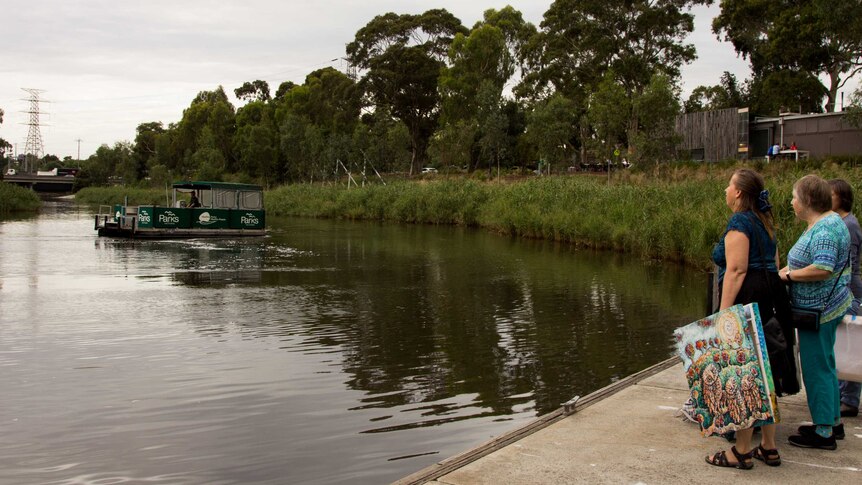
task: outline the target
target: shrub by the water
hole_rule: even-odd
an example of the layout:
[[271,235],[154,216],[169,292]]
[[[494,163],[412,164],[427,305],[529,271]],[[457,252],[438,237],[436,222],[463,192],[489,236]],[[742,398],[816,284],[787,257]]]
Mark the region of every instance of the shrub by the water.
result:
[[102,204],[106,205],[121,204],[127,202],[131,205],[169,205],[170,192],[163,189],[132,188],[117,186],[110,187],[89,187],[82,189],[75,194],[75,200],[80,203],[92,205]]
[[41,205],[41,201],[34,191],[4,182],[0,182],[0,215],[6,215],[15,212],[36,212]]

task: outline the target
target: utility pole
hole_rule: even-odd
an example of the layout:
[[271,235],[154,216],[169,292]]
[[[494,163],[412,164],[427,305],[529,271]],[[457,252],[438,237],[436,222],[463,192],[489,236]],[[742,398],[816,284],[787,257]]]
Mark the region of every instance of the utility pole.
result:
[[80,161],[80,145],[82,140],[79,138],[80,139],[76,139],[77,143],[77,161]]
[[31,164],[31,158],[34,164],[42,157],[44,150],[40,128],[40,110],[39,106],[40,100],[40,95],[44,90],[29,88],[21,88],[26,92],[30,93],[30,98],[24,100],[30,103],[29,112],[29,122],[27,123],[29,127],[27,139],[25,147],[25,173],[30,173],[35,168]]

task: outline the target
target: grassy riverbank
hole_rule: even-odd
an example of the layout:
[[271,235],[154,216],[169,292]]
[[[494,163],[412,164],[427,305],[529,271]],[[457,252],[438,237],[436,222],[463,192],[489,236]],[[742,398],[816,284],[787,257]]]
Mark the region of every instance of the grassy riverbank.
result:
[[[615,173],[611,179],[601,175],[549,176],[485,182],[469,178],[437,176],[414,180],[393,181],[386,185],[347,188],[343,185],[319,185],[299,184],[280,187],[266,193],[267,212],[271,215],[374,220],[402,223],[452,224],[482,228],[517,237],[549,239],[582,246],[610,249],[637,254],[646,258],[677,261],[706,269],[711,268],[710,256],[713,246],[722,233],[730,214],[724,202],[724,189],[736,166],[725,164],[667,164],[647,171]],[[795,219],[790,205],[792,184],[804,174],[815,173],[825,178],[844,178],[852,182],[862,179],[862,168],[850,164],[811,161],[753,166],[765,176],[779,231],[779,248],[783,257],[802,231],[803,225]],[[122,202],[126,196],[130,204],[166,204],[164,189],[86,188],[75,196],[79,202],[91,204],[112,204]]]
[[[711,267],[710,257],[713,246],[721,235],[730,214],[725,204],[723,191],[735,166],[701,165],[697,166],[662,166],[648,172],[618,174],[609,181],[603,176],[583,176],[535,177],[518,181],[482,182],[457,178],[402,182],[347,189],[343,186],[295,185],[282,187],[266,193],[269,214],[475,226],[519,237],[543,238],[584,246],[620,250],[650,258],[679,261],[706,269]],[[851,181],[860,180],[861,168],[826,163],[818,167],[785,163],[758,167],[766,178],[779,230],[779,246],[783,256],[802,231],[802,225],[795,220],[790,204],[792,184],[802,175],[814,172],[826,178],[844,178]]]
[[34,191],[11,184],[0,182],[0,215],[6,215],[15,212],[36,212],[41,205],[41,201]]

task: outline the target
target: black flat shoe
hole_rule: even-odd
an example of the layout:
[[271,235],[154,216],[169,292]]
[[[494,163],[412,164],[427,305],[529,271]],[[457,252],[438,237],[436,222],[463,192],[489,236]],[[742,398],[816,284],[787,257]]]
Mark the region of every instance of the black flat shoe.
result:
[[787,438],[790,444],[798,447],[807,448],[812,448],[828,450],[837,450],[837,444],[834,436],[832,436],[825,438],[815,433],[794,435]]
[[[844,423],[840,423],[832,428],[832,436],[837,440],[841,440],[845,439]],[[798,428],[798,433],[803,435],[816,434],[814,425],[803,425]]]
[[858,407],[856,408],[843,404],[841,405],[840,416],[843,417],[857,417],[859,412]]

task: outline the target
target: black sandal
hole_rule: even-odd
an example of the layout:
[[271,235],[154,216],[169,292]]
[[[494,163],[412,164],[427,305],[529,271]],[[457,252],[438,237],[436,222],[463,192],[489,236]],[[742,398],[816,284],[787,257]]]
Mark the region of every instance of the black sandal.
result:
[[765,449],[760,445],[753,450],[753,458],[763,461],[766,465],[771,466],[779,466],[781,463],[781,459],[779,453],[777,449]]
[[718,452],[711,457],[707,456],[705,459],[707,463],[715,466],[736,468],[744,470],[750,470],[754,466],[752,461],[745,461],[747,460],[751,460],[754,454],[754,450],[751,451],[745,454],[740,454],[736,449],[734,445],[731,449],[731,451],[737,460],[737,463],[730,463],[727,458],[727,452],[725,451]]

